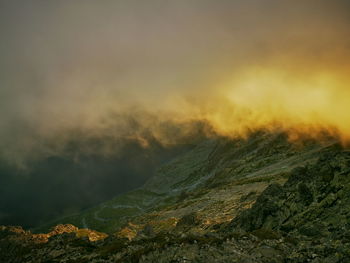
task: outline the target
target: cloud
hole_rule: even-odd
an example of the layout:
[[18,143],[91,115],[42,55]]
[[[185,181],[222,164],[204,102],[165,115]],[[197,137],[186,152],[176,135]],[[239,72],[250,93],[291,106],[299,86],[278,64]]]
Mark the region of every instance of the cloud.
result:
[[[88,1],[49,3],[34,1],[2,3],[1,28],[3,39],[0,48],[2,60],[0,64],[2,119],[0,135],[1,156],[20,163],[32,156],[48,156],[61,150],[69,141],[71,136],[78,131],[81,136],[102,138],[113,138],[118,141],[131,136],[138,137],[145,129],[162,143],[170,144],[173,137],[166,132],[163,123],[170,123],[187,128],[179,133],[185,135],[193,129],[189,123],[205,122],[214,132],[228,136],[244,135],[248,130],[263,128],[276,128],[313,131],[323,129],[336,130],[344,140],[348,140],[350,133],[348,127],[348,66],[350,40],[348,32],[349,25],[348,6],[344,1],[295,1],[291,2],[269,1],[182,1],[170,2],[114,1],[99,3]],[[135,129],[127,120],[131,115],[139,123]]]

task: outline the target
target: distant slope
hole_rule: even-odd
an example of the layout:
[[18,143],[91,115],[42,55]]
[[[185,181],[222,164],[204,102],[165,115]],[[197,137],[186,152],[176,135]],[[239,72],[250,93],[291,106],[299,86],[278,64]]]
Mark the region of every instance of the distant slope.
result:
[[[296,166],[314,162],[322,151],[335,142],[330,141],[321,145],[315,142],[309,141],[301,145],[290,144],[284,134],[267,134],[258,132],[247,139],[226,140],[221,138],[208,140],[203,142],[193,149],[159,168],[156,175],[147,182],[143,187],[119,196],[109,201],[78,214],[56,220],[35,230],[44,231],[55,225],[62,223],[70,223],[80,227],[89,228],[105,232],[114,232],[137,216],[140,222],[145,220],[149,217],[160,220],[177,219],[193,211],[201,214],[203,218],[207,218],[211,223],[231,220],[240,210],[254,202],[256,196],[260,193],[272,182],[284,182],[287,178],[290,171]],[[248,203],[237,202],[244,195],[250,195]]]

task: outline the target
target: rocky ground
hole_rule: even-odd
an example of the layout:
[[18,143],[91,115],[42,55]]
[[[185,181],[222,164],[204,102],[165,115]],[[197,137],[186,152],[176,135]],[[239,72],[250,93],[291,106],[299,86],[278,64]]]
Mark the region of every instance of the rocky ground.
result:
[[[106,216],[104,220],[108,234],[68,225],[59,225],[47,234],[33,234],[18,227],[2,227],[0,233],[0,253],[2,262],[263,262],[350,262],[350,153],[329,139],[320,144],[311,141],[298,145],[288,143],[284,135],[275,135],[257,134],[248,140],[227,141],[223,140],[205,142],[190,153],[161,168],[159,175],[146,184],[141,193],[149,196],[148,203],[129,194],[128,198],[120,197],[104,205],[84,213],[77,219],[79,227],[84,227],[81,221],[89,214],[93,214],[103,207],[140,206],[138,213],[122,214],[123,220],[114,221]],[[104,225],[99,220],[98,231]]]

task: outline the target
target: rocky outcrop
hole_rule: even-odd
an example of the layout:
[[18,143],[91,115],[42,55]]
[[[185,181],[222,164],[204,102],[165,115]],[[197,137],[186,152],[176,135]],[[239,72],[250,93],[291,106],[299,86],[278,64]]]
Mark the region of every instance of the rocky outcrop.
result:
[[[150,209],[145,209],[142,214],[127,218],[127,222],[110,235],[87,229],[80,229],[72,225],[58,225],[46,234],[34,234],[19,227],[0,227],[0,262],[77,262],[240,262],[253,263],[264,262],[269,263],[290,262],[335,263],[350,262],[350,153],[333,143],[326,145],[311,144],[301,149],[296,149],[286,143],[282,138],[278,136],[272,139],[258,137],[246,142],[224,143],[214,148],[205,167],[191,173],[188,180],[176,184],[175,190],[182,189],[178,194],[171,193],[167,198],[170,200]],[[199,180],[201,184],[194,184],[192,176]]]
[[[350,153],[348,152],[331,149],[320,157],[316,164],[299,167],[292,171],[288,181],[284,185],[272,184],[260,195],[251,209],[245,211],[235,218],[230,225],[231,228],[239,228],[249,232],[260,231],[272,231],[277,232],[297,243],[296,253],[301,260],[308,260],[312,262],[350,262]],[[323,259],[320,261],[315,259]]]
[[76,257],[76,253],[81,254],[88,251],[94,246],[90,245],[99,240],[105,239],[108,235],[87,229],[81,229],[69,224],[65,225],[57,225],[48,234],[33,234],[29,231],[25,231],[21,227],[5,226],[0,226],[0,262],[14,262],[18,263],[25,262],[46,262],[50,260],[54,262],[61,262],[61,259],[67,257],[72,258]]

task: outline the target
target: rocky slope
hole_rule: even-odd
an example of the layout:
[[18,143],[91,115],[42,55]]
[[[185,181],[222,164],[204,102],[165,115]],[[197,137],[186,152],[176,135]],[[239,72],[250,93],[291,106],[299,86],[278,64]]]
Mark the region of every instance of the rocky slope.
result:
[[[328,140],[322,144],[310,141],[298,145],[289,143],[283,134],[271,135],[258,132],[246,140],[230,140],[219,139],[205,141],[193,150],[160,168],[158,174],[143,187],[78,215],[58,220],[57,223],[72,223],[84,229],[79,229],[70,225],[60,225],[61,231],[53,231],[46,235],[33,234],[19,228],[3,227],[0,233],[0,253],[7,262],[350,262],[350,153],[340,147],[333,140]],[[86,229],[86,227],[109,233],[108,237],[104,234]]]
[[[161,215],[163,219],[177,218],[194,210],[197,212],[204,211],[201,216],[216,222],[231,220],[238,211],[238,200],[245,195],[250,194],[249,200],[253,201],[271,182],[284,182],[288,176],[288,172],[296,166],[315,161],[318,155],[328,144],[320,145],[310,142],[300,145],[293,145],[287,142],[286,138],[283,134],[273,135],[258,133],[245,140],[240,139],[228,141],[224,139],[206,140],[192,150],[159,168],[157,174],[142,187],[103,203],[82,213],[54,221],[36,230],[36,232],[48,231],[51,227],[61,223],[71,223],[79,227],[95,229],[99,231],[113,233],[121,226],[128,222],[133,217],[151,213],[155,217],[160,207],[166,207],[167,212],[163,209]],[[207,218],[208,209],[221,212],[214,217],[211,212]],[[242,206],[250,206],[246,201]]]

